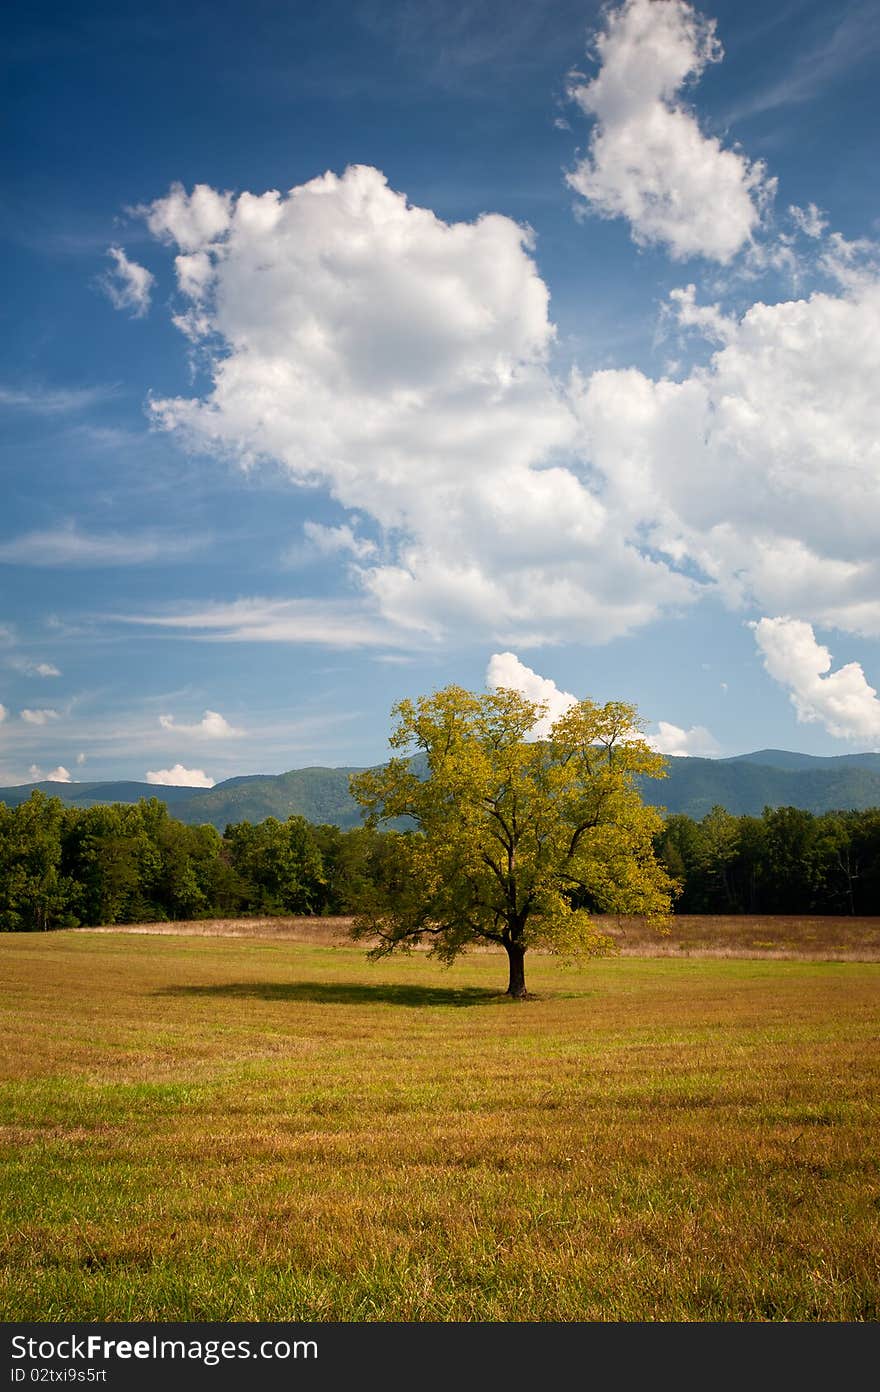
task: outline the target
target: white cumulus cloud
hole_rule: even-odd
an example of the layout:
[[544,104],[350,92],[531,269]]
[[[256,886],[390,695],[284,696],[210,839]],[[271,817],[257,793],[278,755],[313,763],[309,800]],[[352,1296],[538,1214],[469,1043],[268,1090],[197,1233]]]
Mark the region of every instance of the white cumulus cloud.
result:
[[[295,486],[323,485],[350,514],[340,525],[305,524],[306,550],[343,557],[354,594],[347,600],[253,598],[127,617],[127,622],[186,629],[226,640],[426,646],[453,632],[509,650],[556,641],[605,642],[714,593],[729,605],[880,636],[880,492],[880,278],[877,249],[830,234],[816,252],[838,287],[733,313],[718,302],[702,303],[694,283],[672,291],[667,312],[681,331],[704,336],[712,355],[676,380],[625,367],[557,381],[549,358],[555,333],[528,229],[494,213],[470,223],[446,223],[392,189],[378,169],[356,166],[280,192],[225,194],[201,185],[189,194],[179,185],[143,211],[155,236],[175,247],[185,333],[200,337],[212,383],[200,396],[153,401],[155,422],[201,450],[234,457],[244,468],[279,460]],[[688,74],[687,55],[709,44],[704,23],[680,0],[632,1],[607,22],[605,57],[638,20],[663,37],[663,72]],[[0,547],[0,559],[46,558],[50,539],[35,535]],[[70,558],[92,548],[63,533]],[[648,60],[631,34],[636,76]]]
[[819,722],[832,736],[853,740],[880,742],[880,704],[876,689],[869,685],[860,662],[851,662],[833,671],[831,651],[816,640],[812,626],[806,622],[784,616],[773,618],[765,617],[752,625],[765,667],[771,677],[789,690],[790,699],[801,722]]
[[[580,699],[572,693],[560,689],[552,679],[542,676],[526,665],[512,651],[492,654],[487,667],[486,684],[489,689],[509,688],[518,691],[530,701],[544,703],[547,708],[546,713],[531,730],[532,739],[547,738],[553,724]],[[718,743],[705,727],[693,726],[688,731],[666,721],[659,721],[657,734],[640,736],[653,750],[666,755],[711,757],[719,752]]]
[[687,730],[665,721],[657,722],[658,728],[657,733],[644,736],[645,742],[658,753],[676,757],[715,757],[720,751],[719,744],[709,730],[702,726],[693,726]]
[[215,784],[215,780],[211,778],[201,769],[188,769],[178,763],[171,768],[146,772],[146,781],[151,784],[201,788],[212,788]]
[[159,716],[159,723],[162,728],[180,734],[205,737],[213,739],[228,738],[243,733],[230,724],[220,712],[205,709],[201,721],[192,724],[178,723],[173,715],[163,714]]
[[64,766],[58,766],[46,774],[38,764],[33,764],[29,767],[28,774],[29,781],[40,782],[69,783],[73,781],[69,772]]
[[311,544],[348,551],[363,596],[382,617],[410,633],[436,636],[462,625],[508,642],[552,635],[600,640],[639,627],[667,604],[686,602],[693,586],[628,543],[577,466],[562,460],[577,444],[578,423],[569,401],[547,366],[555,331],[548,315],[548,292],[532,258],[532,233],[505,216],[489,213],[470,223],[445,223],[428,209],[413,206],[374,168],[356,166],[279,193],[225,195],[200,186],[190,195],[178,186],[145,211],[153,233],[178,245],[177,272],[184,311],[177,319],[190,337],[211,333],[204,346],[213,356],[213,386],[203,398],[154,400],[155,421],[201,449],[234,455],[246,469],[262,458],[279,460],[297,484],[323,483],[344,506],[374,519],[390,543],[380,557],[352,531],[311,528]]
[[129,259],[122,248],[112,245],[106,252],[114,264],[101,279],[101,285],[114,307],[120,310],[130,310],[133,318],[143,317],[149,310],[154,277],[150,271],[138,263]]
[[723,346],[682,380],[652,379],[636,369],[599,371],[583,384],[579,407],[591,460],[607,482],[603,500],[629,535],[641,528],[670,563],[695,566],[703,584],[719,590],[728,602],[824,623],[868,636],[880,634],[880,568],[876,540],[880,532],[880,392],[880,279],[867,273],[840,293],[817,292],[806,298],[770,304],[756,303],[738,319],[721,316],[713,305],[702,325],[690,286],[675,302],[690,327],[701,327]]
[[[229,228],[233,201],[229,193],[220,194],[205,184],[197,184],[190,195],[179,182],[173,184],[167,196],[157,200],[142,210],[152,233],[168,245],[177,244],[183,257],[192,254],[205,254],[205,249],[213,247]],[[189,275],[189,267],[184,267],[184,279]]]
[[585,201],[587,208],[601,216],[626,218],[636,243],[664,245],[675,260],[698,255],[726,264],[748,243],[761,222],[763,207],[775,192],[775,181],[768,178],[764,165],[722,145],[718,138],[706,134],[679,95],[687,82],[698,79],[707,65],[723,57],[713,20],[708,20],[682,0],[628,0],[605,14],[604,26],[594,39],[600,70],[589,82],[577,74],[570,83],[569,96],[595,121],[587,153],[567,176],[568,183]]
[[509,688],[519,692],[530,701],[546,705],[546,714],[532,727],[531,736],[536,739],[547,738],[553,724],[572,706],[577,704],[578,698],[571,693],[560,690],[552,679],[541,676],[522,662],[513,652],[505,651],[491,655],[487,668],[486,684],[489,689]]

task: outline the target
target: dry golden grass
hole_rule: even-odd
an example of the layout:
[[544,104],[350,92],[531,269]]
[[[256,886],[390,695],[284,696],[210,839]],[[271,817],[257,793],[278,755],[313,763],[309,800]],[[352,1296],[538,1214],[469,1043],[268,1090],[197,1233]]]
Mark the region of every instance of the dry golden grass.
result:
[[7,1320],[876,1320],[880,1314],[880,1158],[878,1148],[880,970],[869,963],[625,957],[572,968],[536,955],[527,966],[533,1002],[505,1001],[503,956],[471,955],[447,972],[421,954],[372,964],[352,945],[312,945],[263,933],[245,938],[76,931],[1,938],[3,1038],[0,1306]]
[[78,930],[101,933],[146,935],[251,938],[255,937],[309,943],[315,945],[340,945],[350,942],[349,928],[354,920],[350,917],[317,916],[255,917],[189,920],[116,925]]
[[660,937],[636,917],[604,920],[622,955],[657,956],[733,957],[737,958],[842,961],[880,961],[880,917],[785,915],[677,915],[671,921],[669,936]]
[[[646,957],[728,957],[760,959],[880,961],[880,917],[815,916],[677,915],[672,920],[669,935],[660,935],[639,917],[607,916],[601,919],[602,930],[614,939],[620,955]],[[87,931],[142,934],[272,938],[319,945],[342,945],[349,941],[350,917],[290,917],[221,919],[125,925]]]

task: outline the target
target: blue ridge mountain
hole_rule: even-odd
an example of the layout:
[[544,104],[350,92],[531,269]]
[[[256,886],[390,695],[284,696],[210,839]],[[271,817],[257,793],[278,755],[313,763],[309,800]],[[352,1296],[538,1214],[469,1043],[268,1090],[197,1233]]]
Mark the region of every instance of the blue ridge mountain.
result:
[[[724,759],[669,757],[666,780],[642,780],[642,795],[648,803],[698,819],[717,804],[735,815],[759,815],[765,807],[793,806],[815,813],[880,806],[880,752],[821,757],[780,750],[763,750]],[[143,798],[156,798],[165,803],[173,817],[190,824],[211,823],[221,831],[230,823],[300,815],[314,823],[330,823],[346,829],[361,824],[360,810],[349,794],[348,784],[355,767],[306,767],[275,775],[242,775],[225,780],[208,789],[124,781],[110,782],[34,783],[0,789],[0,802],[13,806],[27,799],[35,788],[69,806],[135,802]]]

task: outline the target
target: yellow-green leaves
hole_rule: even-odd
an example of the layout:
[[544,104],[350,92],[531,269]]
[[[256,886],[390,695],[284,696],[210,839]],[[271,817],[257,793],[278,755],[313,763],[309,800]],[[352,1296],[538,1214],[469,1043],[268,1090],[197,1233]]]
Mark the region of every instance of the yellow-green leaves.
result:
[[669,912],[674,884],[653,856],[653,837],[662,824],[658,811],[643,804],[635,783],[636,775],[663,776],[666,762],[642,741],[636,709],[622,703],[579,702],[555,722],[546,741],[528,738],[546,708],[507,688],[482,696],[451,685],[433,695],[397,704],[390,744],[397,753],[385,766],[353,777],[350,788],[374,825],[407,816],[414,830],[399,838],[400,871],[361,918],[358,932],[378,934],[381,952],[429,939],[436,953],[449,960],[470,943],[482,940],[503,944],[511,957],[536,944],[567,954],[606,952],[608,944],[594,913],[642,913],[661,926]]

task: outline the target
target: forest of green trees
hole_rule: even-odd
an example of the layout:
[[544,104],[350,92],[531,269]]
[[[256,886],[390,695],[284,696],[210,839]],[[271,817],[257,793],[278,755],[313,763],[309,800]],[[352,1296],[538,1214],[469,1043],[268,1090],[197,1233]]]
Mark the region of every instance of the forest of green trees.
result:
[[[158,799],[77,809],[64,807],[59,799],[36,792],[14,809],[0,803],[0,931],[26,931],[90,925],[253,915],[344,915],[358,912],[373,888],[394,872],[394,832],[311,824],[300,816],[229,825],[223,835],[210,825],[190,826],[173,819]],[[716,807],[698,822],[684,815],[668,816],[655,844],[658,856],[682,887],[675,906],[679,913],[824,914],[880,915],[880,809],[813,814],[793,807],[766,809],[761,817],[734,816]]]

